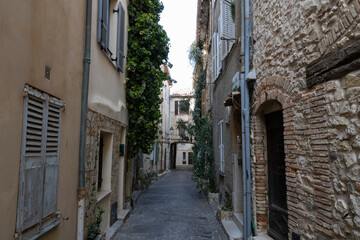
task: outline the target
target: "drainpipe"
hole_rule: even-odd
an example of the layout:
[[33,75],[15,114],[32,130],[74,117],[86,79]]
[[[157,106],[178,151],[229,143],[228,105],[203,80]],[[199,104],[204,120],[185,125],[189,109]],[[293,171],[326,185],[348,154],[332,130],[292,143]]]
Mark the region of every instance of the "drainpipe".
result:
[[83,74],[82,94],[81,103],[81,115],[80,138],[79,163],[79,174],[78,197],[78,202],[77,225],[77,240],[84,240],[84,227],[85,205],[85,150],[86,128],[87,109],[88,97],[89,80],[90,58],[90,51],[91,29],[91,20],[92,0],[86,0],[86,18],[85,41],[84,65]]
[[242,143],[243,171],[243,175],[244,209],[244,239],[248,239],[252,236],[251,231],[251,183],[250,160],[250,130],[249,107],[249,90],[246,81],[250,68],[250,55],[249,57],[250,49],[250,33],[249,29],[250,23],[250,0],[243,0],[243,9],[242,13],[244,14],[243,21],[244,19],[244,30],[242,39],[243,39],[245,44],[244,49],[244,65],[243,73],[244,73],[241,77],[241,94],[242,124]]

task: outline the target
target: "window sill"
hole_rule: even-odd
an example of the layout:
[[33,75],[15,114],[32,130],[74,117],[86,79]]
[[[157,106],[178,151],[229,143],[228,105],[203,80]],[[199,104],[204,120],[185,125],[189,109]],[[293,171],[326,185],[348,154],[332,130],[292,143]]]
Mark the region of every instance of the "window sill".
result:
[[96,195],[97,199],[97,202],[99,202],[109,195],[111,194],[112,190],[101,190],[97,192],[97,197]]
[[56,227],[61,223],[57,221],[56,221],[40,231],[40,232],[28,240],[35,240],[39,238],[48,232]]

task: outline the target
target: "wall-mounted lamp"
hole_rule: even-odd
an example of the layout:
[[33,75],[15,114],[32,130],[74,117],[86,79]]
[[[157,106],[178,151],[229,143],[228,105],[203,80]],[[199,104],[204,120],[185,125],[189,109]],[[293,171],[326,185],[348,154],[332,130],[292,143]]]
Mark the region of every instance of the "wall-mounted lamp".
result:
[[174,130],[173,127],[170,127],[169,131],[170,129],[170,135],[172,135]]

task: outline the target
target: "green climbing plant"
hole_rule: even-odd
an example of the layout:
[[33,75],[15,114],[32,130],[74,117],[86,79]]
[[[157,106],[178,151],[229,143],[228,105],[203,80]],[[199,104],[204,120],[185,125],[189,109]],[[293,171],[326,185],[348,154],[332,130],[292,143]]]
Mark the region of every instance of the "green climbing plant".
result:
[[131,0],[128,6],[129,19],[128,36],[128,44],[127,67],[128,76],[126,84],[126,92],[127,106],[129,113],[129,131],[127,135],[129,144],[128,149],[129,160],[141,151],[148,154],[150,152],[158,130],[158,126],[161,121],[161,113],[159,107],[162,101],[160,94],[161,89],[164,80],[168,79],[167,74],[163,73],[160,68],[160,64],[168,64],[171,68],[171,63],[168,63],[169,39],[165,31],[159,23],[160,15],[164,7],[160,0]]
[[181,120],[178,124],[178,128],[182,128],[188,134],[183,134],[181,137],[185,140],[193,143],[193,178],[198,184],[202,190],[215,192],[214,172],[213,161],[213,153],[212,130],[211,112],[209,112],[204,116],[200,116],[202,90],[205,90],[206,82],[205,73],[202,67],[202,43],[192,43],[191,50],[195,46],[198,50],[189,52],[189,59],[196,63],[195,68],[196,69],[195,74],[196,81],[194,97],[195,99],[195,110],[191,113],[193,117],[193,123],[184,124]]

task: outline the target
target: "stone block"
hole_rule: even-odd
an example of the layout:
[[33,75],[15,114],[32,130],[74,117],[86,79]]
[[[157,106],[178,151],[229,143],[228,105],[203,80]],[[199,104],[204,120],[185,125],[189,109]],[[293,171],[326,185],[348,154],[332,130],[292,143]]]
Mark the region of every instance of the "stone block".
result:
[[344,77],[345,82],[345,86],[346,88],[355,87],[359,87],[360,85],[360,71],[357,71],[350,73]]

